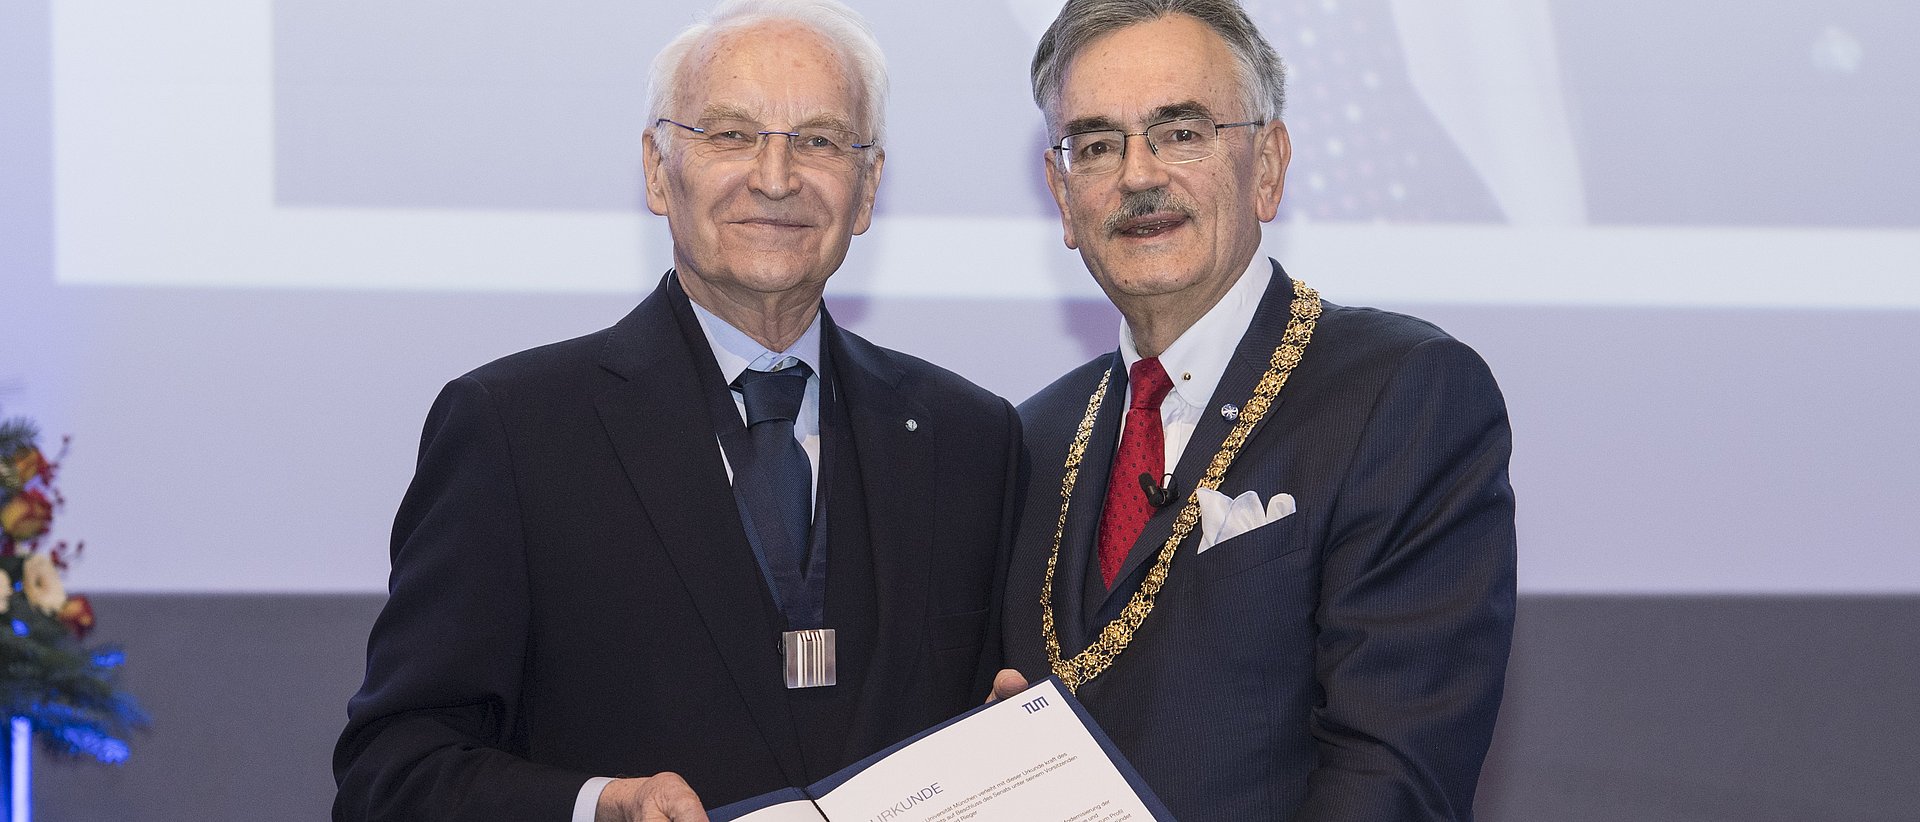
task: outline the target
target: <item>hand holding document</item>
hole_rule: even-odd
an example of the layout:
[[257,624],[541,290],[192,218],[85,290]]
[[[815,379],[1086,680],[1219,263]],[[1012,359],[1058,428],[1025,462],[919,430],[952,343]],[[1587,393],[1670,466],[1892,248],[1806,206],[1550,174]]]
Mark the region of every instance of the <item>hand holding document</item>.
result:
[[794,788],[710,811],[712,822],[1068,822],[1145,822],[1173,818],[1057,679],[1049,678],[1011,697],[983,706],[852,766],[806,789]]

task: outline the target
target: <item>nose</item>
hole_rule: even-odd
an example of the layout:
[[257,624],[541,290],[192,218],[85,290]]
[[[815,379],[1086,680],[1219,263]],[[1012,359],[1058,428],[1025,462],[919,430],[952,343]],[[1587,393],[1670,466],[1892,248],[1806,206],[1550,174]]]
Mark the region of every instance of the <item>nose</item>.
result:
[[799,188],[800,183],[794,167],[791,149],[792,135],[776,132],[763,135],[761,144],[753,161],[753,168],[748,184],[753,190],[769,199],[777,200],[787,197]]
[[[1168,183],[1167,165],[1159,160],[1146,136],[1142,134],[1132,134],[1125,138],[1128,142],[1122,156],[1121,181],[1124,191],[1139,191],[1162,187]],[[1131,142],[1136,138],[1140,139],[1138,144]]]

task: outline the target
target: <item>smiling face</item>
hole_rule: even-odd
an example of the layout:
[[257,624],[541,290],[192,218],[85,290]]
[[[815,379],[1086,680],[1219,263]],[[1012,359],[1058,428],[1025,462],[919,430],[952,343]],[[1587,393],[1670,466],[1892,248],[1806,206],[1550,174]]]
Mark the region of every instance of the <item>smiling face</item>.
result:
[[[1065,174],[1049,151],[1046,177],[1062,214],[1066,245],[1078,249],[1090,272],[1136,328],[1143,313],[1172,313],[1191,323],[1232,286],[1259,248],[1260,224],[1276,215],[1289,151],[1285,128],[1276,121],[1263,126],[1221,130],[1213,157],[1178,165],[1159,161],[1142,137],[1129,137],[1121,168],[1107,174]],[[1200,115],[1221,123],[1255,119],[1226,42],[1199,21],[1184,15],[1172,15],[1120,29],[1088,43],[1069,63],[1064,73],[1056,110],[1048,113],[1054,136],[1107,127],[1138,133],[1161,120]]]
[[[766,136],[758,150],[722,156],[691,131],[661,136],[659,129],[678,130],[678,126],[658,124],[643,139],[649,210],[668,218],[676,267],[691,294],[720,290],[737,302],[789,291],[812,300],[845,258],[852,237],[868,228],[883,159],[876,148],[838,160],[804,159],[789,149],[787,136]],[[717,118],[753,121],[770,130],[793,131],[806,126],[834,126],[871,138],[870,124],[857,121],[862,100],[840,54],[819,34],[796,24],[775,22],[725,32],[695,50],[679,72],[680,109],[669,116],[688,125]],[[660,136],[671,139],[670,151],[661,151]]]

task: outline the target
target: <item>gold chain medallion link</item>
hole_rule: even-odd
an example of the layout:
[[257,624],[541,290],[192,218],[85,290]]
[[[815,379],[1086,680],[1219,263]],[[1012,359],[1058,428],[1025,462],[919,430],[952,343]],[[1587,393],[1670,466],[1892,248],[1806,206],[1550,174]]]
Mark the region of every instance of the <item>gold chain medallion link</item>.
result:
[[1175,551],[1200,521],[1198,489],[1216,490],[1233,461],[1302,358],[1322,310],[1318,292],[1295,279],[1289,322],[1264,374],[1193,493],[1189,495],[1145,580],[1130,598],[1118,617],[1103,627],[1097,639],[1073,659],[1063,659],[1052,604],[1052,589],[1071,501],[1080,466],[1114,370],[1106,370],[1092,394],[1067,454],[1062,482],[1060,511],[1040,595],[1041,617],[1045,648],[1051,668],[1071,693],[1106,670],[1131,641],[1134,633],[1150,614],[1166,581]]

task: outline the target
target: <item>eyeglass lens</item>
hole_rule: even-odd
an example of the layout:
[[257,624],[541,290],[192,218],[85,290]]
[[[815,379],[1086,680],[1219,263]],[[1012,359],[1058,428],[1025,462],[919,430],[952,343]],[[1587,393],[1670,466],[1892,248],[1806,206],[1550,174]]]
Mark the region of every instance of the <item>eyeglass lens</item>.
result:
[[[1168,163],[1183,163],[1203,159],[1212,155],[1217,138],[1217,127],[1212,120],[1205,118],[1187,118],[1152,124],[1144,132],[1149,148],[1162,161]],[[1102,130],[1067,135],[1059,145],[1068,172],[1082,174],[1108,173],[1118,168],[1126,152],[1128,134],[1119,130]]]
[[858,147],[856,134],[850,131],[828,127],[808,126],[789,131],[768,129],[761,124],[742,120],[716,119],[699,121],[698,127],[703,132],[706,144],[712,150],[722,152],[750,151],[756,149],[762,137],[785,136],[796,153],[809,156],[828,157],[840,156]]

